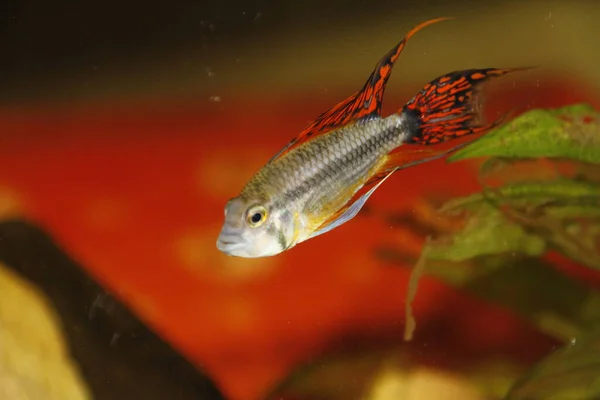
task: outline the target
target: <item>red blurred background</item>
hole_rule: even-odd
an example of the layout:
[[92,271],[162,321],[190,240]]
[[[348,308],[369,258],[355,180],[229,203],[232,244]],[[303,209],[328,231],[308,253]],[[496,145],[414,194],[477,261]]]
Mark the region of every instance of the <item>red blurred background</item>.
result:
[[[37,89],[14,71],[0,110],[0,217],[23,216],[47,228],[62,246],[163,336],[208,373],[231,400],[256,399],[298,365],[343,342],[348,335],[392,342],[401,340],[404,323],[404,300],[409,269],[379,263],[373,253],[379,242],[391,242],[417,256],[424,238],[409,228],[390,228],[383,220],[367,215],[275,258],[252,260],[235,259],[220,254],[214,247],[226,200],[236,194],[252,173],[314,117],[361,86],[377,58],[392,44],[376,34],[366,45],[349,26],[352,16],[360,15],[361,6],[332,25],[335,6],[304,27],[313,33],[302,41],[316,53],[314,60],[301,60],[299,69],[311,63],[322,65],[330,72],[306,71],[295,74],[273,61],[278,52],[261,51],[261,43],[283,51],[284,47],[268,34],[291,36],[266,2],[253,10],[252,23],[266,19],[252,63],[274,71],[271,87],[268,70],[259,74],[260,67],[223,73],[227,78],[184,90],[165,66],[159,68],[166,81],[153,86],[153,76],[142,82],[153,90],[116,89],[127,74],[113,75],[120,63],[111,64],[113,73],[96,79],[86,75],[61,76],[66,92],[36,69]],[[425,361],[443,363],[457,348],[465,359],[483,354],[509,353],[530,363],[544,354],[555,344],[506,311],[477,301],[427,277],[421,283],[416,303],[418,353]],[[537,58],[520,47],[523,57],[492,54],[485,63],[485,38],[469,43],[479,60],[461,57],[431,58],[438,38],[442,57],[452,53],[443,43],[460,40],[474,28],[454,24],[423,34],[428,41],[415,42],[412,54],[422,58],[412,61],[407,50],[395,75],[410,83],[388,90],[386,109],[396,109],[428,80],[457,66],[464,68],[479,67],[497,57],[505,67]],[[552,68],[505,80],[490,93],[487,112],[490,117],[521,103],[524,107],[553,107],[584,101],[600,106],[592,77],[562,68]],[[420,213],[428,197],[461,195],[478,189],[472,163],[447,164],[442,160],[407,170],[395,176],[371,198],[372,207]],[[433,5],[422,8],[385,37],[399,38],[414,22],[448,13],[446,2],[437,13]],[[226,55],[219,58],[213,46],[205,64],[219,65],[237,50],[235,39],[222,40]],[[315,42],[314,29],[318,27],[341,32],[321,43]],[[330,77],[338,70],[334,58],[344,67],[356,57],[362,61],[339,75],[343,86]],[[294,22],[294,5],[276,8]],[[376,18],[372,15],[361,25],[361,37],[370,33],[365,27]],[[175,54],[157,52],[156,60],[176,59]],[[75,91],[74,86],[91,81],[90,91]],[[337,41],[353,53],[326,47]],[[475,15],[465,1],[463,17]],[[82,66],[103,65],[78,58]],[[127,67],[143,71],[144,62]],[[237,81],[248,81],[245,87],[236,90]],[[286,49],[283,58],[295,60]],[[584,276],[576,266],[570,267],[579,276]]]

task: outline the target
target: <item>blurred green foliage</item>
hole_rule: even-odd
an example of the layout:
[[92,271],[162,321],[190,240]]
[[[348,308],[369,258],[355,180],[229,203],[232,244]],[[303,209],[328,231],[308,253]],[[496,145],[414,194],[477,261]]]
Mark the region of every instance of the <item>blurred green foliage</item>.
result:
[[[533,110],[523,114],[451,156],[449,162],[485,156],[490,157],[481,167],[479,177],[482,189],[479,193],[449,201],[441,209],[442,215],[463,217],[460,229],[427,242],[423,255],[427,262],[426,271],[472,294],[507,307],[526,318],[540,330],[562,340],[567,346],[545,360],[512,388],[506,399],[587,399],[600,398],[600,293],[586,282],[568,277],[544,256],[549,250],[557,252],[585,267],[600,269],[600,114],[587,105],[576,105],[553,110]],[[578,347],[570,344],[586,337]]]
[[526,375],[517,381],[512,387],[504,400],[533,400],[600,399],[600,331],[594,331],[585,335],[545,358]]
[[[469,196],[448,200],[435,216],[443,220],[444,229],[428,227],[426,235],[436,231],[435,237],[428,236],[419,259],[414,264],[406,301],[405,339],[419,338],[411,304],[417,293],[417,282],[422,274],[432,275],[470,295],[509,309],[543,333],[565,344],[528,371],[518,361],[508,358],[494,358],[472,363],[468,368],[452,368],[451,374],[444,368],[428,369],[414,363],[406,349],[401,346],[376,350],[357,351],[313,361],[296,372],[268,398],[284,398],[291,393],[293,399],[361,399],[376,400],[425,398],[475,400],[575,400],[600,399],[600,291],[586,281],[569,275],[556,265],[556,257],[548,257],[549,252],[595,271],[600,270],[600,114],[587,105],[576,105],[553,110],[531,110],[456,152],[449,160],[454,161],[486,157],[479,170],[480,191]],[[403,254],[401,249],[385,248],[385,257],[403,262],[415,256]]]
[[586,104],[580,104],[552,110],[535,109],[523,114],[506,124],[487,134],[469,146],[449,157],[449,161],[455,161],[484,156],[494,157],[521,158],[534,158],[541,157],[566,158],[591,163],[600,163],[600,125],[598,125],[598,113],[590,106]]

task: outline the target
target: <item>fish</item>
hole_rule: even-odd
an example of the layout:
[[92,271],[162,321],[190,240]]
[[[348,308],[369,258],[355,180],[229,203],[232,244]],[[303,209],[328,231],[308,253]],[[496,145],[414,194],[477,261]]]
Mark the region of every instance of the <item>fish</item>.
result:
[[382,104],[384,92],[393,67],[409,39],[422,28],[453,17],[441,17],[422,22],[410,30],[401,41],[379,60],[363,87],[352,95],[320,115],[254,174],[237,196],[230,199],[225,206],[223,224],[216,243],[218,250],[230,256],[252,258],[275,256],[305,241],[329,232],[354,218],[374,192],[397,171],[445,156],[470,142],[442,150],[430,146],[465,137],[480,136],[503,122],[503,116],[490,123],[485,123],[481,114],[481,84],[497,77],[530,67],[497,69],[493,68],[459,70],[440,76],[428,83],[410,100],[395,112],[385,118],[382,114]]

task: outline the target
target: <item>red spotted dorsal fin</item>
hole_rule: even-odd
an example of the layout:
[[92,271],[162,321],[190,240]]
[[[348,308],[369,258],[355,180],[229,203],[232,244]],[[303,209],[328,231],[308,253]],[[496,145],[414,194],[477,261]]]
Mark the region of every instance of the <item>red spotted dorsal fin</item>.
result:
[[380,116],[383,96],[387,82],[391,74],[393,66],[409,39],[420,30],[435,23],[450,19],[450,17],[442,17],[423,22],[410,30],[402,40],[384,56],[378,62],[362,89],[319,116],[270,161],[274,161],[294,148],[314,137],[328,132],[335,128],[340,127],[369,116]]

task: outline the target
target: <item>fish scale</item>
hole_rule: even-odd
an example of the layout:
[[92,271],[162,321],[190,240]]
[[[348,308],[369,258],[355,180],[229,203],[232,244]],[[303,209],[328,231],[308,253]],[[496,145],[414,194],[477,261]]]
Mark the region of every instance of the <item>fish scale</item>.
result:
[[326,136],[322,136],[292,151],[259,171],[242,192],[242,196],[259,199],[270,198],[276,205],[292,202],[298,202],[301,209],[305,208],[308,203],[313,207],[330,203],[338,193],[327,189],[366,180],[369,172],[385,154],[402,143],[404,135],[401,127],[402,117],[398,115],[393,115],[387,118],[375,118],[343,128]]

